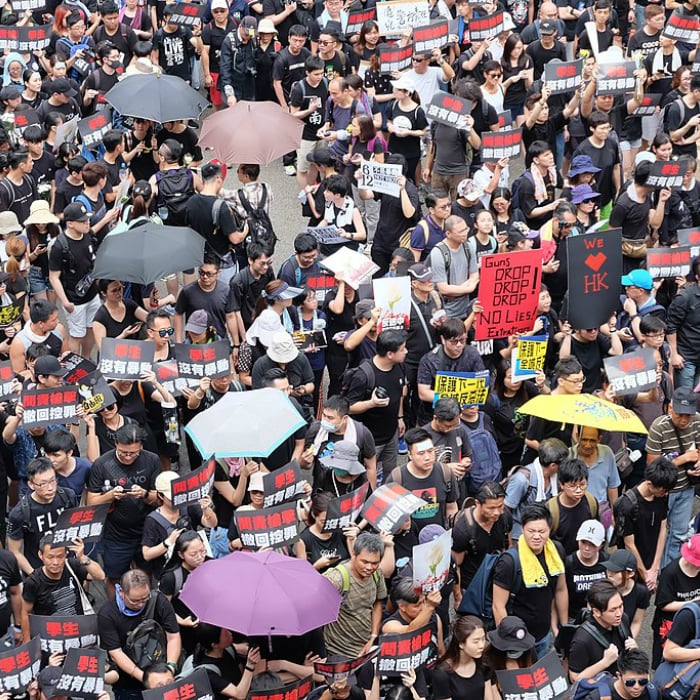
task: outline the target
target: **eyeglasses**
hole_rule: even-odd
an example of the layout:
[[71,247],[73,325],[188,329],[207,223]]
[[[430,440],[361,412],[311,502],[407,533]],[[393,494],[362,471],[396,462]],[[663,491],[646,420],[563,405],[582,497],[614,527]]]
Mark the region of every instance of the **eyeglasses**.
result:
[[560,222],[559,224],[559,228],[569,229],[574,227],[575,223],[561,222]]
[[567,381],[578,385],[582,385],[586,382],[586,378],[585,376],[581,378],[577,378],[563,377],[564,381]]
[[624,685],[629,688],[631,688],[638,684],[641,688],[647,686],[649,682],[649,678],[635,678],[633,679],[628,679],[624,680]]
[[565,488],[572,491],[586,491],[586,486],[588,485],[574,482],[560,484]]
[[[167,336],[172,336],[174,333],[174,329],[175,328],[172,327],[165,329],[159,329],[158,331],[158,335],[162,338],[169,337]],[[149,329],[152,330],[156,330],[154,329]]]
[[502,76],[502,73],[492,73],[487,75],[489,76],[488,77],[494,78],[498,78]]
[[447,339],[447,341],[446,342],[452,345],[464,345],[468,342],[466,337],[458,337],[460,338],[455,338]]
[[141,454],[142,450],[143,449],[141,449],[134,451],[125,451],[119,448],[116,448],[116,452],[120,455],[127,458],[132,458],[136,457]]
[[335,41],[329,40],[319,40],[318,44],[321,45],[328,45],[335,44]]
[[420,63],[424,62],[425,59],[416,57],[413,57],[412,60],[415,63]]
[[57,483],[57,479],[55,477],[41,483],[37,482],[30,482],[34,489],[42,489],[53,485]]
[[150,597],[150,591],[148,596],[144,598],[137,600],[131,599],[122,589],[122,595],[125,601],[136,607],[143,607],[149,601]]
[[643,335],[646,337],[656,339],[663,339],[665,336],[665,332],[660,332],[662,333],[644,333]]
[[200,269],[199,274],[200,277],[208,278],[212,278],[216,276],[218,273],[218,271],[210,272],[204,271]]

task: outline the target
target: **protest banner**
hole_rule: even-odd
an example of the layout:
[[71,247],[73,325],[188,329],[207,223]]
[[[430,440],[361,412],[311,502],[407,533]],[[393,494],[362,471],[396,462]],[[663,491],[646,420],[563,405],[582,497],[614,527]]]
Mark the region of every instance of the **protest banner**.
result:
[[700,228],[686,228],[677,230],[678,242],[680,246],[690,246],[691,254],[691,259],[700,254]]
[[413,576],[414,590],[422,594],[427,594],[434,591],[439,592],[448,580],[451,563],[452,549],[452,532],[451,528],[435,539],[412,547]]
[[194,2],[179,2],[175,5],[170,5],[172,13],[170,19],[170,23],[192,27],[201,23],[204,16],[207,10],[207,5]]
[[481,260],[479,296],[483,311],[476,316],[476,340],[505,337],[518,333],[527,333],[532,329],[537,311],[541,281],[542,253],[539,249],[482,256]]
[[345,31],[346,36],[351,36],[360,32],[363,24],[368,21],[374,21],[376,17],[376,9],[373,5],[373,7],[366,9],[351,10],[349,13]]
[[319,244],[330,245],[338,244],[343,245],[347,243],[348,239],[341,236],[340,234],[341,230],[337,227],[332,225],[330,226],[306,227],[306,233],[309,233],[315,237]]
[[97,614],[83,615],[58,615],[44,616],[29,614],[30,635],[40,640],[41,651],[45,653],[64,653],[70,648],[76,649],[96,645],[98,640],[97,619]]
[[426,626],[417,630],[400,634],[382,634],[378,639],[379,651],[377,666],[377,672],[383,675],[396,676],[407,672],[411,669],[416,669],[426,664],[431,659],[431,638],[432,634],[430,628]]
[[302,700],[310,693],[314,686],[314,682],[311,676],[293,682],[280,687],[268,689],[263,689],[249,692],[248,700]]
[[381,193],[396,197],[400,197],[400,187],[397,180],[402,176],[402,166],[399,164],[388,164],[371,161],[362,160],[360,167],[363,177],[362,186],[375,192]]
[[41,120],[35,109],[28,109],[21,112],[14,112],[14,131],[23,136],[25,129],[31,125],[41,125]]
[[186,388],[195,389],[199,386],[200,377],[181,377],[178,371],[177,361],[175,359],[154,363],[152,368],[160,384],[174,397],[178,397],[182,395],[182,390]]
[[[99,541],[102,535],[104,524],[110,509],[110,503],[99,505],[78,507],[62,511],[59,515],[55,526],[52,532],[52,541],[51,548],[70,546],[75,538],[81,538],[85,544]],[[121,484],[110,482],[109,489]],[[109,485],[105,482],[105,488]]]
[[325,677],[328,684],[346,678],[356,670],[372,659],[376,658],[380,650],[378,646],[372,649],[362,656],[344,661],[334,662],[314,662],[314,672]]
[[435,122],[461,129],[466,128],[466,117],[471,114],[473,107],[473,102],[447,93],[442,91],[439,91],[434,94],[426,111],[426,117]]
[[410,279],[406,276],[400,277],[374,279],[372,283],[375,307],[380,307],[381,311],[378,321],[377,333],[387,329],[408,330],[410,323],[411,299],[411,292]]
[[631,116],[653,116],[658,110],[663,94],[659,93],[650,93],[648,94],[644,94],[641,104],[631,113]]
[[46,0],[13,0],[12,5],[12,10],[17,13],[22,14],[28,10],[31,11],[44,9],[46,6]]
[[621,233],[618,228],[605,231],[566,238],[568,262],[568,284],[569,294],[568,321],[574,329],[596,328],[607,322],[619,303],[622,269]]
[[469,20],[469,33],[470,41],[481,41],[494,38],[505,30],[505,15],[503,11]]
[[0,400],[19,398],[19,394],[13,391],[13,387],[20,385],[15,378],[15,374],[12,368],[11,361],[0,362]]
[[115,403],[116,398],[111,388],[105,379],[98,370],[78,380],[75,385],[77,386],[80,404],[86,413],[96,413],[100,411],[105,407]]
[[385,44],[379,46],[380,63],[380,73],[387,75],[396,72],[400,72],[410,67],[412,63],[413,49],[412,45],[402,46],[394,44]]
[[228,341],[222,340],[207,344],[192,344],[178,343],[173,345],[173,350],[178,370],[178,374],[182,377],[194,377],[199,378],[207,377],[211,379],[229,376],[231,372],[230,357],[230,346]]
[[405,30],[412,30],[416,27],[428,24],[430,12],[427,0],[392,0],[385,2],[381,2],[376,5],[377,18],[380,34],[384,36],[398,36]]
[[498,129],[506,129],[512,127],[513,120],[511,110],[506,110],[497,114],[498,120]]
[[24,390],[21,395],[21,401],[24,407],[23,424],[24,428],[35,427],[42,427],[54,424],[67,424],[75,422],[76,410],[78,398],[78,392],[75,386],[64,386],[55,388],[46,389]]
[[496,132],[488,131],[481,134],[482,145],[481,148],[481,157],[484,162],[496,162],[504,158],[518,158],[521,152],[522,132],[522,127],[517,128],[504,128]]
[[26,298],[22,297],[14,300],[9,304],[0,306],[0,328],[5,328],[20,321]]
[[366,500],[369,487],[367,482],[357,489],[349,493],[341,495],[331,500],[326,511],[326,519],[321,532],[331,532],[337,530],[341,530],[355,523],[358,517]]
[[62,359],[61,363],[67,372],[64,376],[64,382],[70,384],[74,384],[91,373],[97,371],[97,365],[85,358],[75,353],[70,352]]
[[496,671],[502,697],[511,700],[529,700],[533,698],[549,698],[549,700],[562,700],[568,696],[568,685],[565,673],[560,660],[555,651],[551,651],[534,665],[525,669]]
[[155,352],[155,344],[151,342],[104,337],[101,346],[99,371],[107,378],[111,379],[138,380],[143,372],[152,370]]
[[181,476],[171,482],[171,498],[173,506],[182,509],[186,509],[189,505],[197,502],[202,498],[209,495],[213,486],[216,462],[214,457],[212,457],[200,467],[192,471],[188,474]]
[[648,249],[646,257],[646,269],[654,279],[681,277],[685,277],[690,273],[690,269],[692,257],[691,250],[691,246],[682,246],[680,247],[664,247]]
[[108,108],[98,111],[93,115],[83,119],[78,122],[78,131],[85,147],[91,150],[95,149],[101,145],[103,140],[104,134],[112,128],[112,109]]
[[374,491],[366,502],[361,512],[361,516],[378,531],[384,531],[394,534],[403,523],[418,509],[428,505],[423,499],[415,495],[399,484],[393,483],[383,485]]
[[680,5],[671,14],[666,23],[662,32],[662,36],[686,43],[691,44],[697,44],[700,37],[700,20],[694,11],[690,12]]
[[513,350],[511,357],[512,380],[517,381],[521,381],[535,377],[537,372],[543,370],[547,350],[548,336],[520,336],[517,345]]
[[104,689],[104,672],[106,665],[106,651],[97,648],[91,649],[76,649],[72,648],[68,651],[62,667],[63,672],[56,686],[56,690],[61,694],[70,695],[71,698],[82,698],[86,700],[92,700],[100,695]]
[[380,267],[363,254],[346,247],[340,249],[331,255],[320,261],[320,265],[334,273],[343,272],[345,283],[356,290],[365,280],[369,280]]
[[440,49],[447,45],[449,34],[449,24],[447,19],[443,18],[439,18],[432,21],[426,25],[415,27],[413,31],[413,50],[414,54],[420,54],[431,53],[433,49]]
[[263,484],[264,498],[263,507],[266,508],[293,500],[304,494],[304,487],[306,481],[301,472],[298,462],[294,460],[284,467],[273,472],[263,474]]
[[301,269],[297,273],[298,284],[308,287],[314,290],[320,308],[322,307],[327,293],[331,290],[335,288],[335,277],[330,274],[324,274],[323,269],[317,273],[308,274],[305,279]]
[[234,518],[241,542],[246,549],[258,549],[262,547],[278,547],[295,542],[298,538],[299,528],[295,501],[277,506],[255,510],[243,511],[237,510],[234,514]]
[[51,36],[53,29],[53,25],[49,24],[48,25],[34,26],[0,25],[0,49],[28,53],[39,50],[43,50],[49,46]]
[[596,87],[596,95],[621,95],[634,91],[636,79],[633,74],[637,64],[633,61],[624,61],[626,62],[608,63],[599,63],[600,73]]
[[192,673],[185,677],[179,678],[170,684],[149,690],[145,690],[141,691],[143,700],[210,700],[214,697],[207,672],[203,667],[195,669]]
[[619,356],[609,356],[604,358],[605,371],[616,396],[633,395],[643,391],[647,391],[657,386],[657,370],[654,350],[650,348],[640,348]]
[[675,161],[655,161],[652,165],[651,171],[649,176],[645,183],[645,186],[657,188],[671,188],[680,187],[682,184],[686,168],[681,166],[681,164]]
[[581,59],[569,62],[564,62],[557,59],[554,59],[547,62],[544,67],[544,82],[550,90],[552,94],[566,93],[575,91],[580,85],[584,61]]
[[448,372],[438,371],[435,376],[434,387],[435,396],[434,403],[440,398],[451,397],[458,401],[461,407],[485,404],[488,396],[490,376],[488,371],[472,372]]
[[0,693],[7,693],[11,696],[17,696],[24,692],[39,672],[41,665],[41,657],[40,642],[38,637],[34,637],[29,642],[17,647],[10,648],[8,651],[0,652]]

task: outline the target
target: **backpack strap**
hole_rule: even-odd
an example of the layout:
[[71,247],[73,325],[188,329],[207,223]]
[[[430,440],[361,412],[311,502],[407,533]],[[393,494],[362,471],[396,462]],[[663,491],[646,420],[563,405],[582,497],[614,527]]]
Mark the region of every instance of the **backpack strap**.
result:
[[149,515],[159,524],[165,529],[168,536],[176,527],[166,519],[164,515],[157,510],[153,510]]
[[154,619],[155,613],[155,608],[158,594],[157,591],[151,591],[144,615],[144,620],[150,619]]
[[552,520],[551,532],[555,534],[558,528],[559,523],[560,519],[560,508],[557,496],[552,496],[547,503],[547,507],[551,514]]
[[587,618],[581,625],[581,629],[584,629],[604,650],[607,649],[610,643],[602,634],[594,624]]
[[224,203],[222,198],[218,197],[214,201],[212,207],[211,215],[215,231],[220,228],[220,221],[221,211]]
[[340,563],[334,568],[339,572],[341,576],[342,584],[341,596],[345,597],[349,591],[350,585],[350,576],[348,571],[344,564]]
[[593,495],[589,491],[585,491],[584,494],[589,506],[590,513],[592,518],[597,519],[599,511],[599,506],[597,501]]
[[246,212],[249,216],[253,214],[253,208],[245,194],[242,188],[236,191],[240,201]]
[[267,202],[267,188],[265,184],[261,182],[262,190],[262,196],[259,203],[258,208],[264,210]]
[[8,195],[8,202],[7,206],[9,210],[16,201],[14,188],[7,182],[5,178],[0,179],[0,184],[7,193]]

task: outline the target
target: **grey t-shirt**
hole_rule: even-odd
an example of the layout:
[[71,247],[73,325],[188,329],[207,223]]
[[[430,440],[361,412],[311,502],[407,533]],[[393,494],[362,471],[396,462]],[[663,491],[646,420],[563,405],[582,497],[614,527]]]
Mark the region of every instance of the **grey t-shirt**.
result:
[[[446,243],[441,243],[430,252],[430,264],[433,274],[433,278],[436,288],[440,282],[456,285],[462,284],[473,274],[477,272],[477,261],[469,252],[466,244],[461,245],[457,251],[449,249]],[[448,317],[466,318],[469,301],[469,295],[465,294],[458,297],[445,297],[444,307]],[[443,250],[447,251],[450,257],[449,270],[449,280],[446,270]]]

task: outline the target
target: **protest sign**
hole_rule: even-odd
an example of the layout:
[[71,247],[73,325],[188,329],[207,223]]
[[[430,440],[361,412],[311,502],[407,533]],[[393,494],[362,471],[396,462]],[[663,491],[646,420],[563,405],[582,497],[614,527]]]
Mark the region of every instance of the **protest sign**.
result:
[[16,398],[19,396],[17,393],[13,392],[13,388],[16,384],[15,374],[12,368],[11,361],[0,362],[0,400]]
[[49,654],[57,652],[64,653],[69,649],[74,649],[96,645],[98,640],[97,615],[93,614],[87,615],[58,615],[44,616],[29,614],[30,636],[39,638],[41,651]]
[[636,79],[633,74],[636,66],[634,61],[624,61],[626,62],[608,63],[598,63],[600,71],[596,87],[596,95],[610,95],[625,94],[634,90]]
[[621,234],[620,229],[611,229],[607,231],[588,234],[567,238],[569,306],[567,319],[574,329],[596,328],[608,321],[612,313],[619,303],[622,269]]
[[170,5],[172,14],[169,21],[174,24],[182,25],[191,27],[201,23],[202,19],[206,13],[207,5],[194,2],[179,2],[175,5]]
[[671,14],[666,23],[662,32],[662,36],[686,43],[691,44],[697,44],[700,37],[700,20],[694,11],[689,13],[684,7],[678,6]]
[[503,11],[493,14],[469,20],[469,33],[470,41],[481,41],[494,38],[505,30],[505,16]]
[[195,669],[192,673],[185,677],[178,678],[177,680],[170,684],[153,689],[141,691],[143,700],[210,700],[214,697],[207,672],[203,667]]
[[[251,691],[248,696],[248,700],[302,700],[310,693],[313,688],[314,684],[312,677],[307,677],[281,687]],[[181,697],[180,700],[185,700]]]
[[320,308],[322,307],[327,293],[331,290],[335,288],[335,277],[329,274],[325,274],[322,270],[317,273],[310,274],[304,279],[301,270],[298,274],[299,284],[305,286],[309,287],[314,290]]
[[498,129],[510,128],[513,122],[511,110],[506,110],[497,114],[498,120]]
[[67,372],[64,376],[64,382],[70,384],[74,384],[91,373],[97,370],[97,366],[89,360],[75,353],[70,352],[62,359],[61,363]]
[[386,194],[395,197],[400,197],[400,187],[397,180],[402,176],[402,166],[399,164],[388,164],[371,161],[362,160],[360,167],[363,177],[362,186],[375,192]]
[[96,413],[100,411],[105,407],[115,403],[116,398],[111,388],[105,379],[99,371],[95,371],[76,382],[80,402],[83,409],[86,413]]
[[435,122],[461,129],[466,128],[466,117],[471,114],[473,107],[473,102],[447,93],[442,91],[439,91],[434,94],[426,111],[426,117]]
[[174,355],[177,362],[178,374],[182,377],[193,377],[200,378],[207,377],[211,379],[229,376],[231,372],[230,357],[230,346],[228,341],[222,340],[207,344],[190,344],[178,343],[173,346]]
[[529,700],[533,698],[549,698],[549,700],[563,700],[567,695],[568,685],[563,667],[555,651],[552,651],[534,665],[525,669],[496,671],[502,697],[511,700]]
[[55,689],[73,698],[83,698],[87,700],[92,700],[100,695],[104,689],[104,672],[106,665],[106,652],[101,649],[76,649],[70,648],[63,664],[63,672]]
[[435,397],[434,402],[443,397],[452,397],[459,403],[461,407],[485,404],[488,395],[490,376],[488,371],[472,372],[448,372],[438,371],[435,376],[434,387]]
[[99,370],[108,379],[138,380],[143,372],[152,370],[155,351],[155,344],[151,342],[113,338],[105,337],[101,345]]
[[182,390],[186,388],[195,389],[199,386],[200,377],[181,377],[178,371],[177,361],[175,359],[154,363],[152,368],[159,382],[174,398],[182,395]]
[[312,346],[316,349],[321,349],[327,347],[327,340],[325,330],[301,330],[292,332],[293,337],[298,349],[303,350]]
[[692,261],[691,246],[682,246],[673,248],[667,247],[648,249],[646,259],[646,268],[650,274],[654,279],[666,278],[685,277],[690,273],[691,259]]
[[481,157],[484,162],[495,162],[505,158],[518,158],[521,152],[522,132],[522,127],[518,128],[505,128],[495,132],[489,131],[481,133]]
[[345,283],[356,290],[365,280],[369,280],[379,267],[363,254],[346,247],[344,247],[331,255],[320,261],[320,264],[335,274],[341,272],[344,276]]
[[651,171],[648,178],[645,183],[645,186],[657,188],[668,188],[681,187],[686,170],[685,166],[682,167],[680,163],[675,161],[655,161],[652,165]]
[[407,672],[411,669],[416,669],[426,664],[431,656],[431,629],[427,626],[417,630],[400,634],[384,634],[379,637],[379,655],[377,665],[377,672],[383,675],[396,676]]
[[415,27],[413,31],[413,50],[414,54],[420,54],[431,53],[433,49],[440,49],[448,44],[449,24],[447,19],[443,18],[439,18],[426,25]]
[[395,72],[399,72],[411,66],[413,51],[412,45],[402,46],[394,44],[385,44],[379,46],[380,64],[380,72],[387,75]]
[[631,116],[653,116],[658,110],[661,99],[664,96],[660,93],[650,93],[644,95],[641,103],[631,114]]
[[13,300],[9,305],[0,306],[0,328],[5,328],[20,321],[26,298],[23,297]]
[[657,384],[657,370],[654,350],[650,348],[639,348],[624,355],[604,357],[605,370],[611,385],[615,392],[615,396],[631,395],[654,388]]
[[428,24],[430,12],[427,0],[392,0],[385,2],[381,2],[376,5],[377,18],[380,34],[384,36],[398,36],[405,30],[412,30],[416,27]]
[[90,150],[94,150],[102,144],[104,134],[112,128],[112,110],[109,108],[98,111],[94,115],[78,121],[78,129],[84,146]]
[[33,637],[30,642],[0,653],[0,693],[7,693],[14,697],[25,691],[39,672],[41,664],[41,657],[40,642],[38,637]]
[[24,390],[21,395],[21,401],[24,407],[23,424],[24,428],[46,426],[54,424],[69,424],[75,421],[78,392],[76,386],[50,388],[48,389]]
[[[101,538],[105,521],[110,508],[110,503],[99,505],[78,507],[62,511],[59,515],[52,533],[52,548],[72,545],[73,540],[80,537],[84,543],[98,542]],[[109,482],[109,489],[121,484]]]
[[173,506],[184,509],[189,505],[197,502],[202,498],[209,495],[213,486],[216,462],[214,458],[212,457],[200,467],[183,476],[179,477],[171,482],[171,498]]
[[568,62],[564,62],[554,59],[547,62],[544,67],[544,82],[550,90],[552,94],[566,93],[575,91],[580,85],[583,68],[584,59]]
[[347,243],[348,239],[341,236],[340,234],[341,230],[337,227],[332,225],[330,226],[306,227],[306,233],[309,233],[315,237],[319,244],[330,245],[338,244],[343,245]]
[[700,254],[700,228],[687,228],[685,229],[679,229],[677,232],[678,241],[680,246],[690,246],[691,259]]
[[410,323],[411,299],[411,292],[410,279],[406,277],[401,277],[374,279],[372,283],[375,305],[381,309],[378,325],[377,332],[390,329],[408,330]]
[[476,340],[505,337],[518,333],[527,333],[532,329],[537,311],[541,281],[542,253],[539,249],[482,256],[481,260],[479,296],[483,311],[476,316]]
[[21,112],[13,112],[14,120],[14,131],[23,136],[25,129],[31,125],[41,125],[41,120],[35,109],[28,109]]
[[360,487],[349,493],[340,496],[331,500],[326,511],[326,519],[321,532],[330,532],[344,529],[357,521],[367,496],[369,485],[367,482]]
[[62,143],[73,143],[77,134],[79,118],[76,116],[71,119],[58,125],[56,130],[55,145],[56,150]]
[[46,6],[46,0],[13,0],[12,7],[13,12],[21,14],[28,10],[32,11],[44,9]]
[[518,340],[518,344],[513,350],[511,357],[512,380],[517,381],[521,381],[535,377],[537,372],[543,370],[547,350],[548,336],[521,336]]
[[284,467],[273,472],[263,474],[263,484],[264,498],[263,507],[266,508],[293,500],[304,494],[304,486],[306,483],[298,463],[295,459]]
[[364,664],[373,659],[379,654],[379,647],[375,647],[363,655],[356,658],[334,663],[330,662],[314,662],[314,669],[315,673],[322,675],[326,678],[327,683],[333,683],[334,681],[346,678],[356,670],[363,666]]
[[415,495],[399,484],[393,483],[383,485],[374,491],[366,502],[360,515],[366,520],[378,531],[384,531],[394,534],[403,523],[418,509],[428,505],[423,499]]
[[412,547],[413,577],[414,588],[418,593],[427,594],[434,591],[440,591],[448,580],[451,562],[452,548],[452,530],[448,530],[441,535],[426,543],[417,545]]
[[246,549],[258,549],[262,547],[278,547],[295,542],[298,538],[299,530],[295,501],[272,507],[246,511],[236,510],[234,518],[241,542]]
[[365,22],[375,20],[376,16],[376,9],[373,5],[373,7],[366,9],[351,10],[349,13],[345,32],[347,36],[351,36],[360,32],[362,26]]
[[50,24],[37,26],[0,25],[0,49],[13,50],[22,53],[28,53],[39,50],[42,50],[49,46],[51,34],[53,30],[53,26]]

